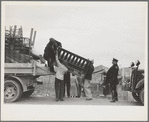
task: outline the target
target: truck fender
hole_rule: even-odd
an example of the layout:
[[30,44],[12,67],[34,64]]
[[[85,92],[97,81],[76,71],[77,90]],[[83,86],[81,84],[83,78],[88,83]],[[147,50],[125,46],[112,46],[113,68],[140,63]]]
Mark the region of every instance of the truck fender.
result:
[[135,88],[137,89],[143,86],[144,84],[144,79],[141,79],[137,84]]
[[26,91],[27,91],[27,87],[25,83],[25,82],[22,81],[22,79],[16,76],[12,76],[5,78],[8,79],[17,80],[21,85],[23,92]]

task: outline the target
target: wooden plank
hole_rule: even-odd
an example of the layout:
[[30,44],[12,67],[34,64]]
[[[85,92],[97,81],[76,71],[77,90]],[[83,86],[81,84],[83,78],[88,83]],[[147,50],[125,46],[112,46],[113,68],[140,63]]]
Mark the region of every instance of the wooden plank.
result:
[[15,74],[33,74],[33,69],[31,68],[5,68],[4,73],[5,73],[8,74],[6,73],[12,74],[10,73]]
[[5,63],[5,68],[12,68],[10,69],[15,68],[32,68],[32,66],[33,68],[32,63]]
[[39,76],[46,75],[50,75],[50,72],[49,67],[41,66],[39,67],[38,65],[36,68],[36,75],[41,75]]
[[5,63],[5,68],[4,73],[7,74],[29,74],[33,75],[33,70],[35,66],[34,67],[33,63]]

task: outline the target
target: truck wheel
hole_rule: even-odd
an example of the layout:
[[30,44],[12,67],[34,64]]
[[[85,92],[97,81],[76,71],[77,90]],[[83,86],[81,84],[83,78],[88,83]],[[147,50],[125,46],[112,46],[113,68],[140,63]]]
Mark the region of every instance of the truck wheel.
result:
[[34,91],[34,89],[29,91],[23,92],[22,98],[23,97],[29,97]]
[[4,84],[4,102],[13,102],[19,100],[22,95],[22,93],[23,91],[21,86],[20,83],[16,82],[18,81],[12,80],[6,80]]
[[140,99],[142,104],[144,105],[144,88],[142,88],[139,95]]
[[132,92],[132,95],[134,99],[138,102],[140,102],[140,100],[139,93]]

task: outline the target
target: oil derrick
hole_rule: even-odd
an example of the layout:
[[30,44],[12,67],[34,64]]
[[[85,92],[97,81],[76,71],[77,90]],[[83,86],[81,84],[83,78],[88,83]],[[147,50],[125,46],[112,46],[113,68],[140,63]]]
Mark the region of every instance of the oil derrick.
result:
[[[16,24],[13,29],[13,26],[10,26],[9,30],[6,30],[6,27],[5,30],[5,63],[16,63],[14,62],[21,63],[26,63],[31,62],[32,59],[31,52],[32,45],[31,44],[32,39],[30,38],[31,39],[24,37],[23,36],[23,31],[22,27],[21,27],[17,29],[17,28]],[[31,38],[32,36],[33,30],[33,28],[31,32]]]

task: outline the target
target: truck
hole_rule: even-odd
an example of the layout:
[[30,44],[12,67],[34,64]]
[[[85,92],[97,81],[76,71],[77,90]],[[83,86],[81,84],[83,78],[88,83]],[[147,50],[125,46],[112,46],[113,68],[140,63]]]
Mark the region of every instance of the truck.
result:
[[27,97],[31,95],[34,91],[35,89],[35,85],[37,84],[39,85],[43,83],[36,80],[39,76],[50,75],[50,73],[47,66],[46,68],[45,65],[41,64],[39,64],[35,61],[31,62],[33,63],[5,63],[5,69],[4,74],[5,72],[4,78],[5,82],[4,83],[4,101],[7,102],[13,102],[18,100],[23,96]]
[[[31,34],[30,38],[23,37],[22,31],[20,27],[17,33],[16,25],[13,30],[11,27],[10,30],[6,30],[5,33],[5,55],[4,76],[4,102],[13,102],[17,101],[23,96],[28,97],[34,92],[36,84],[40,85],[43,84],[36,79],[40,77],[41,76],[50,75],[54,75],[49,71],[49,67],[46,66],[43,60],[42,56],[35,55],[32,51],[32,47],[34,43],[35,39],[35,32],[33,42],[32,39],[33,29],[31,29]],[[69,72],[73,73],[82,78],[83,78],[89,69],[89,65],[90,66],[92,62],[91,61],[80,56],[67,50],[60,47],[58,49],[58,59],[67,62],[66,64],[65,64],[69,71]]]
[[133,98],[138,102],[144,105],[144,71],[143,69],[139,69],[139,65],[135,66],[129,67],[123,69],[123,77],[122,84],[122,88],[124,91],[128,91],[132,93]]

